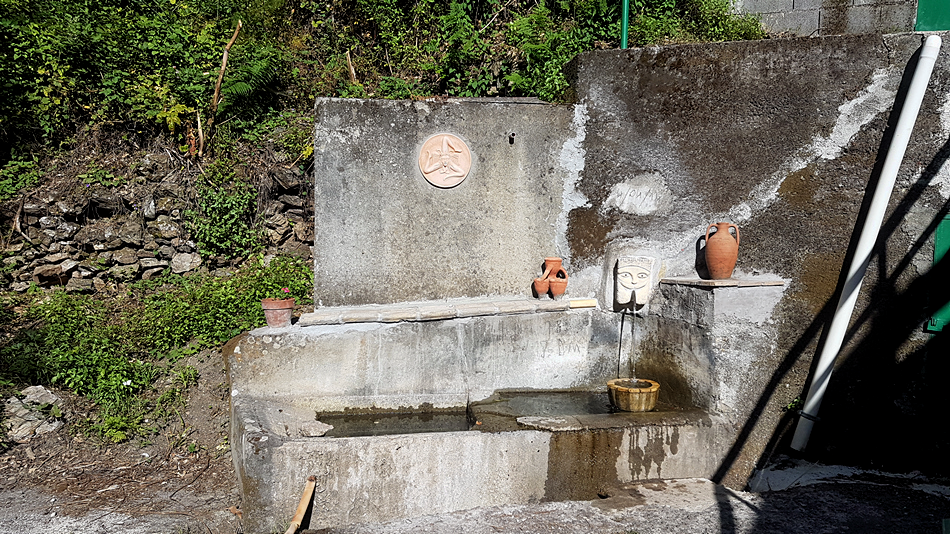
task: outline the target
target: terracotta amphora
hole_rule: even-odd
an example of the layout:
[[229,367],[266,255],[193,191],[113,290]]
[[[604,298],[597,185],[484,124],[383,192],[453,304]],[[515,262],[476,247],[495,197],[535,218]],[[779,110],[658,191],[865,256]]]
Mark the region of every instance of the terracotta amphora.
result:
[[533,283],[533,285],[535,292],[539,297],[549,292],[549,280],[542,278],[536,278]]
[[[739,228],[734,224],[723,222],[708,225],[705,240],[705,249],[706,265],[710,278],[716,280],[731,278],[737,261],[739,242]],[[729,228],[735,228],[735,237],[730,233]],[[710,236],[710,230],[716,227],[716,231]]]

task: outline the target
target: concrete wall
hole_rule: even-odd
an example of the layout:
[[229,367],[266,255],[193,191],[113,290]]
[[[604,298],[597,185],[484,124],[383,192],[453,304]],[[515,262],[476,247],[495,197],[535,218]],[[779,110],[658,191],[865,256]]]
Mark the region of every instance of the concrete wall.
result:
[[[316,245],[317,298],[323,305],[362,304],[407,300],[508,294],[530,298],[529,285],[545,255],[559,254],[571,275],[567,297],[597,297],[601,303],[601,331],[616,339],[621,321],[612,304],[614,258],[632,251],[661,258],[665,275],[695,275],[707,224],[721,220],[736,222],[743,232],[737,277],[772,277],[789,281],[774,307],[733,302],[736,314],[749,309],[740,338],[721,320],[716,330],[700,325],[682,342],[711,349],[705,360],[755,372],[727,390],[718,385],[694,403],[729,411],[748,423],[726,479],[740,486],[786,416],[781,409],[802,393],[812,354],[834,300],[840,272],[869,183],[874,183],[887,148],[892,106],[906,85],[922,35],[896,34],[787,39],[590,52],[580,55],[572,66],[577,102],[571,106],[465,101],[417,102],[318,101]],[[948,54],[940,55],[901,171],[885,231],[885,254],[875,258],[861,297],[848,351],[859,349],[886,306],[931,270],[933,227],[950,194],[946,162],[950,119]],[[414,148],[427,134],[451,131],[470,141],[478,166],[457,189],[432,188],[417,174]],[[928,313],[921,297],[911,295],[885,342],[897,356],[875,367],[889,370],[915,354],[921,370],[929,337],[919,328]],[[660,306],[658,300],[643,325],[653,347],[671,346],[670,336],[657,334],[663,323],[674,329],[687,323],[670,315],[679,305]],[[432,227],[414,221],[445,221],[434,239]],[[708,380],[719,385],[724,375],[714,369]],[[364,150],[380,142],[384,152]]]
[[[542,258],[559,254],[554,238],[564,203],[562,185],[575,174],[581,155],[576,153],[571,108],[512,100],[484,102],[458,100],[415,102],[321,99],[316,103],[315,169],[315,301],[321,306],[334,306],[493,295],[524,294],[534,276],[539,276]],[[432,186],[422,177],[417,158],[423,141],[438,133],[452,133],[467,143],[473,156],[470,175],[455,188],[445,189]]]
[[[752,370],[732,395],[742,428],[736,448],[720,473],[728,483],[739,483],[769,447],[778,443],[791,415],[782,409],[803,392],[812,356],[835,303],[841,267],[850,256],[851,239],[884,159],[896,115],[890,109],[907,88],[923,35],[851,36],[683,46],[584,53],[573,63],[578,108],[583,115],[585,166],[572,190],[584,200],[568,214],[569,262],[576,279],[602,277],[602,263],[613,247],[626,246],[658,251],[671,275],[695,272],[705,225],[722,219],[739,224],[742,232],[737,276],[772,275],[790,281],[771,314],[745,319],[759,324],[757,337],[699,328],[709,344],[720,342],[717,357]],[[812,451],[842,459],[872,458],[879,464],[935,466],[891,439],[878,449],[868,404],[897,417],[924,422],[937,406],[946,406],[926,369],[945,369],[939,357],[946,336],[931,337],[921,328],[932,308],[950,300],[939,279],[946,266],[933,269],[933,233],[950,200],[950,56],[945,48],[938,59],[893,194],[880,245],[872,261],[841,362],[822,410],[823,430],[816,433]],[[907,392],[877,399],[871,384],[889,380],[898,375]],[[653,321],[680,324],[665,305]],[[924,432],[927,443],[948,443]]]
[[806,36],[874,33],[879,34],[912,31],[915,27],[917,12],[917,0],[739,0],[735,7],[742,12],[760,15],[764,26],[771,32]]

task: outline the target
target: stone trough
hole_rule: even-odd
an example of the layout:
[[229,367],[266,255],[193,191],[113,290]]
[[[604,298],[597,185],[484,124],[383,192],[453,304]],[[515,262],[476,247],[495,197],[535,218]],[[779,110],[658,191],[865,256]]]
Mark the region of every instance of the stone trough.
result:
[[[715,391],[700,391],[701,383],[684,384],[691,394],[678,397],[674,388],[652,413],[613,413],[607,401],[606,378],[617,373],[617,337],[597,333],[607,313],[598,308],[572,308],[569,301],[489,298],[318,309],[287,329],[258,329],[233,340],[225,349],[231,386],[233,455],[242,491],[246,527],[255,533],[277,529],[292,515],[308,475],[318,477],[308,526],[315,528],[386,521],[484,506],[596,498],[621,484],[662,478],[712,477],[733,442],[735,422],[691,400],[715,398]],[[657,298],[680,297],[681,292],[713,295],[710,288],[662,284]],[[701,317],[715,317],[715,311],[692,308]],[[754,286],[751,291],[774,291],[775,286]],[[714,376],[712,368],[693,375]]]

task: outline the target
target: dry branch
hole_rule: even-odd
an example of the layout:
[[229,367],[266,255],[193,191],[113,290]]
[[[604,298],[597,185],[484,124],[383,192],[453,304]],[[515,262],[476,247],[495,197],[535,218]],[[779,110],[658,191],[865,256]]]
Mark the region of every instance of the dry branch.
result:
[[234,33],[231,39],[225,47],[222,57],[222,62],[215,88],[211,110],[212,114],[209,120],[209,126],[214,117],[219,102],[220,90],[227,64],[229,51],[235,42],[242,27],[242,23],[239,19]]
[[[219,103],[221,86],[224,74],[227,66],[229,51],[235,42],[242,27],[242,22],[239,20],[232,37],[225,47],[222,56],[222,61],[211,105],[211,112],[207,122],[208,139],[213,136],[213,127],[216,111]],[[199,135],[202,140],[199,144],[199,157],[201,157],[203,152],[203,138],[200,131],[200,117],[199,119]]]
[[358,85],[355,69],[351,59],[351,55],[348,49],[345,54],[345,59],[346,57],[349,73],[349,77],[351,85]]
[[200,114],[198,110],[196,110],[197,123],[199,140],[198,151],[198,156],[199,158],[203,156],[203,152],[205,139],[203,133],[201,119]]

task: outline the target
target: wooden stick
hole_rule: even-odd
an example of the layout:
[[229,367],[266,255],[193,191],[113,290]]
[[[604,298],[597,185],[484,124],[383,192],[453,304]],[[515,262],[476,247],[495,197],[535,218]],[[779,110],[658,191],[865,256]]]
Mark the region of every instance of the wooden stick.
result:
[[312,475],[308,477],[306,486],[296,511],[285,534],[294,534],[299,527],[310,503],[311,498],[315,488],[316,477]]
[[199,111],[196,109],[197,122],[199,139],[198,154],[199,159],[203,156],[203,152],[205,140],[202,128],[202,125]]
[[[25,200],[25,195],[21,196],[18,208],[13,225],[13,228],[16,229],[19,234],[23,236],[26,241],[32,244],[33,242],[26,233],[22,230],[21,223],[21,214],[24,206]],[[8,241],[7,246],[10,240],[8,237]]]
[[[211,112],[207,122],[206,128],[208,132],[209,143],[213,135],[213,128],[216,112],[219,102],[220,90],[224,74],[227,66],[229,51],[235,42],[242,27],[242,22],[238,20],[235,31],[230,40],[225,47],[222,57],[222,62],[215,88],[211,108]],[[202,155],[204,142],[200,142],[199,159]]]
[[584,308],[595,308],[597,305],[597,299],[573,299],[569,301],[569,306],[571,309]]
[[222,58],[222,63],[216,85],[212,103],[212,118],[208,121],[213,120],[213,117],[216,112],[220,94],[220,89],[227,64],[229,51],[235,42],[242,27],[242,23],[239,19],[234,33],[231,39],[225,47]]
[[349,75],[350,81],[352,85],[359,85],[357,80],[354,66],[351,59],[350,51],[348,49],[345,54],[348,66],[349,71]]

